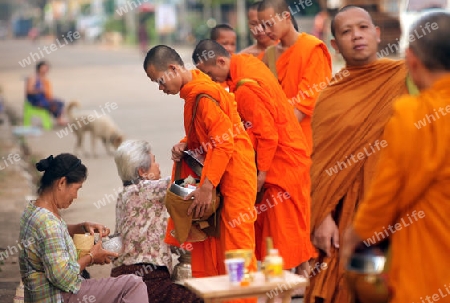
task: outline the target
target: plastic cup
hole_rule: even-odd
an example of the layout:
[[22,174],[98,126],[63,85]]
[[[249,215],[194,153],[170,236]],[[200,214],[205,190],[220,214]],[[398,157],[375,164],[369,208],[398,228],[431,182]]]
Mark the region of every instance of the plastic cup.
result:
[[122,250],[122,242],[121,238],[117,236],[118,237],[113,237],[105,241],[102,241],[102,248],[106,250],[120,254]]
[[225,263],[229,278],[231,285],[235,286],[239,286],[241,282],[244,278],[245,266],[245,259],[243,258],[231,258],[233,259],[229,259],[225,260]]

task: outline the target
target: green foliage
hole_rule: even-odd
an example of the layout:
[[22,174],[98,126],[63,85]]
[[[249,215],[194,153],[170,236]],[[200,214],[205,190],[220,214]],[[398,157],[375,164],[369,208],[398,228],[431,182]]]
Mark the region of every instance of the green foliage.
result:
[[149,13],[144,22],[146,26],[150,44],[158,44],[159,42],[159,38],[156,29],[156,21],[155,14],[151,13],[150,15]]
[[109,15],[113,15],[115,12],[115,0],[105,0],[104,3],[104,5],[105,13]]
[[200,3],[204,5],[215,5],[232,4],[236,4],[236,0],[199,0]]
[[80,7],[80,11],[82,15],[90,15],[91,9],[91,4],[81,4]]
[[106,32],[118,32],[124,35],[126,30],[125,23],[123,18],[119,18],[109,17],[104,26],[105,33]]

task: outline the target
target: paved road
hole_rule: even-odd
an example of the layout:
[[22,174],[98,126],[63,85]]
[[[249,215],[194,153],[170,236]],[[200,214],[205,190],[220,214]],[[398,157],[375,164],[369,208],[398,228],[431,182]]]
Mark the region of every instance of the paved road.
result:
[[[100,113],[104,111],[109,113],[127,138],[142,139],[148,140],[152,144],[154,153],[164,175],[169,175],[171,168],[169,149],[182,137],[182,115],[183,101],[177,96],[167,96],[159,92],[157,86],[148,80],[142,68],[143,58],[136,49],[118,48],[78,45],[64,45],[49,54],[44,53],[43,59],[48,60],[51,65],[50,78],[53,84],[55,96],[62,98],[66,101],[75,100],[79,101],[83,109],[95,110]],[[97,221],[114,228],[114,201],[121,184],[112,156],[107,155],[102,145],[97,141],[98,158],[80,156],[90,171],[88,179],[79,193],[79,197],[69,210],[63,211],[63,216],[67,222],[72,223],[83,221]],[[24,98],[24,79],[33,73],[35,62],[29,57],[31,52],[40,55],[40,51],[55,41],[48,40],[33,44],[28,41],[0,41],[0,85],[3,89],[5,97],[15,110],[21,114]],[[70,132],[61,138],[56,131],[49,131],[38,137],[29,138],[28,142],[33,152],[45,157],[51,154],[55,155],[62,152],[73,152],[76,137]],[[109,276],[109,268],[97,266],[90,270],[94,277]],[[190,62],[190,48],[178,48],[184,60]],[[117,104],[117,110],[107,110],[107,104]],[[85,137],[85,146],[90,151],[90,139]],[[31,64],[22,68],[24,60],[30,60]],[[6,246],[13,243],[1,243]]]
[[[123,132],[127,138],[148,140],[152,144],[153,150],[160,165],[162,173],[166,175],[170,173],[171,165],[169,152],[172,145],[182,137],[182,100],[176,96],[167,96],[159,92],[157,86],[149,81],[142,67],[143,59],[138,51],[134,49],[73,45],[66,45],[43,57],[52,64],[49,76],[52,81],[55,96],[60,97],[67,101],[77,100],[83,109],[96,110],[100,116],[104,112],[109,114]],[[69,210],[63,211],[63,215],[67,222],[98,221],[114,228],[114,201],[121,184],[112,156],[107,155],[101,143],[97,142],[96,146],[99,156],[94,158],[81,155],[83,162],[87,165],[89,174],[87,181],[79,193],[79,197]],[[38,44],[32,44],[27,41],[0,42],[0,84],[3,88],[6,100],[13,105],[14,109],[21,113],[23,104],[24,79],[34,72],[34,64],[24,67],[19,64],[33,52],[39,54],[44,47],[54,41],[42,41]],[[28,142],[33,152],[45,157],[51,154],[74,151],[75,137],[68,128],[68,134],[61,137],[54,131],[47,131],[41,137],[29,138]],[[109,273],[109,269],[102,270],[92,269],[94,275],[102,276]],[[90,151],[90,137],[85,137],[85,148]],[[187,60],[189,56],[187,49],[181,49],[182,56]],[[117,105],[108,109],[107,104],[113,105]]]

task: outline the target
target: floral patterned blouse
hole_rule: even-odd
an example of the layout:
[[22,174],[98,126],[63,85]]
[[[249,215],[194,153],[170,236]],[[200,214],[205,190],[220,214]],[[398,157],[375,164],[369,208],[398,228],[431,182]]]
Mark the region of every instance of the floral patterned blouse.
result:
[[140,263],[149,263],[159,266],[167,266],[170,272],[172,269],[172,257],[169,245],[164,242],[167,225],[168,213],[164,203],[165,194],[170,183],[170,177],[158,180],[143,180],[136,184],[125,186],[123,190],[118,196],[116,207],[116,223],[115,232],[121,235],[123,246],[123,251],[113,263],[115,267],[123,265],[130,265]]

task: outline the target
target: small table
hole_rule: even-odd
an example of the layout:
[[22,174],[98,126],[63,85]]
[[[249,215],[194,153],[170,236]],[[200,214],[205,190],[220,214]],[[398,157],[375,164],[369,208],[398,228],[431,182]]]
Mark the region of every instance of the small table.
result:
[[292,291],[300,287],[304,287],[309,285],[309,280],[301,276],[285,271],[283,280],[278,282],[266,282],[263,273],[260,272],[256,273],[254,281],[247,286],[230,286],[229,277],[226,275],[202,278],[194,278],[185,280],[184,283],[187,288],[191,290],[199,297],[204,299],[205,303],[209,303],[220,302],[224,300],[265,296],[267,296],[267,303],[274,303],[277,296],[282,296],[282,302],[285,303],[291,302]]

